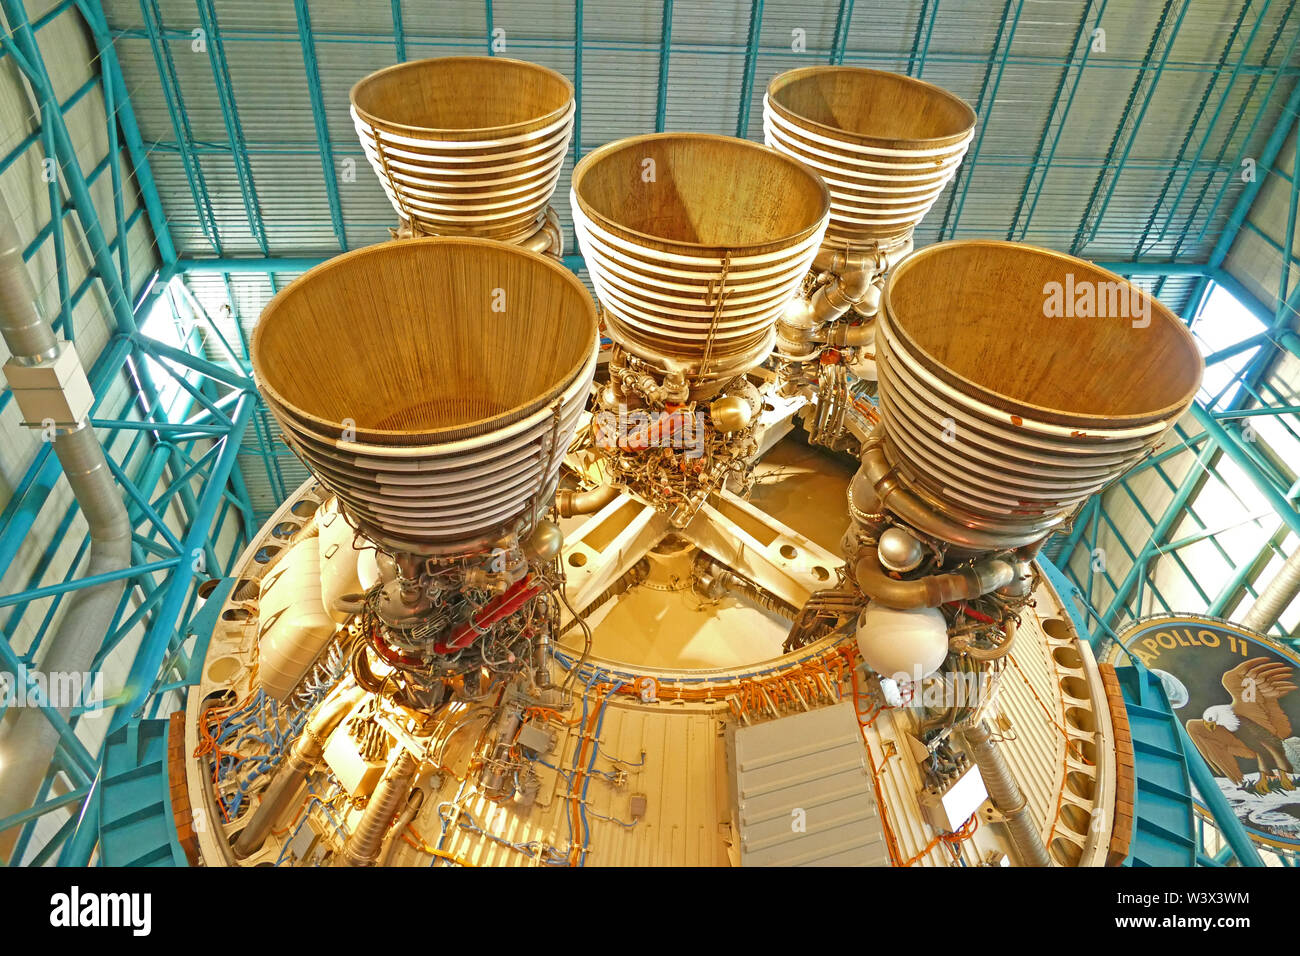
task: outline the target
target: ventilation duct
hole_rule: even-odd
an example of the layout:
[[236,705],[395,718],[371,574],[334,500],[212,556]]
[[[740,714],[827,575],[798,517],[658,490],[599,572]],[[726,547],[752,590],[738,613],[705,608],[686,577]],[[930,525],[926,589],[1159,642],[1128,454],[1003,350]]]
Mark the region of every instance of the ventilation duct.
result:
[[[0,335],[12,354],[3,371],[25,423],[34,428],[56,427],[52,447],[88,527],[90,553],[80,576],[91,577],[119,572],[131,565],[132,526],[126,508],[89,419],[94,397],[72,344],[59,340],[37,310],[38,297],[22,255],[23,247],[7,205],[0,201]],[[69,595],[61,617],[40,658],[40,670],[48,677],[89,672],[127,583],[121,578],[78,589]],[[39,708],[21,708],[3,745],[3,772],[0,776],[0,820],[32,807],[59,743],[59,732]],[[18,826],[0,834],[0,855],[8,857],[22,830]],[[71,701],[54,701],[65,720],[72,711]]]

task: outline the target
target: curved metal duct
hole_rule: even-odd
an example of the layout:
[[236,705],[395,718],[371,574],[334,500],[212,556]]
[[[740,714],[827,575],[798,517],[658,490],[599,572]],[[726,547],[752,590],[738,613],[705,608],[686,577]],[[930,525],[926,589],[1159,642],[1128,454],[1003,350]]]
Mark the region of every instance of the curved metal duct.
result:
[[[1026,245],[991,240],[941,243],[911,255],[893,271],[884,288],[878,338],[882,446],[896,482],[882,498],[888,506],[915,504],[900,511],[915,522],[925,509],[939,516],[927,532],[948,540],[941,523],[950,520],[978,532],[982,546],[1017,547],[1042,537],[1087,498],[1144,456],[1192,403],[1205,366],[1193,339],[1177,315],[1121,278],[1075,257]],[[864,469],[878,477],[869,467],[880,449],[871,443],[864,451]]]
[[567,153],[575,115],[574,88],[564,76],[539,65],[498,57],[449,57],[401,63],[364,77],[351,89],[351,113],[363,150],[400,218],[417,233],[436,235],[471,235],[514,243],[538,231]]
[[[46,382],[63,382],[54,369],[74,346],[59,339],[37,310],[38,295],[22,255],[23,246],[7,204],[0,197],[0,337],[11,353],[2,378],[9,381],[20,415],[39,428],[41,416],[22,411],[29,395],[36,394],[46,416],[59,404],[43,385],[19,384],[18,372],[47,371]],[[80,576],[91,577],[115,573],[131,566],[132,526],[122,495],[116,485],[97,436],[87,417],[75,425],[60,423],[52,447],[89,531],[89,555]],[[41,671],[50,675],[82,674],[90,671],[127,582],[121,578],[76,590],[68,596],[62,615],[39,659]],[[0,753],[0,820],[32,807],[58,746],[61,734],[45,714],[35,707],[20,708]],[[80,364],[72,354],[72,379],[60,388],[64,408],[82,415],[90,406],[90,389]],[[0,855],[8,859],[23,827],[14,827],[0,833]],[[71,702],[55,700],[60,714],[66,719],[72,711]]]
[[494,539],[521,519],[532,521],[550,506],[562,460],[588,396],[598,354],[596,306],[577,277],[555,261],[517,247],[479,239],[421,238],[380,244],[337,257],[303,275],[271,300],[254,333],[251,359],[258,384],[289,445],[340,502],[354,527],[383,547],[421,554],[445,553]]
[[821,175],[831,195],[830,223],[825,236],[828,246],[855,248],[909,236],[956,172],[974,133],[975,113],[965,101],[935,85],[897,74],[855,67],[819,66],[788,71],[772,79],[764,99],[765,143],[806,163]]
[[630,353],[668,371],[681,371],[696,379],[731,377],[761,362],[773,348],[775,320],[800,285],[820,245],[827,221],[829,194],[809,167],[760,145],[733,138],[703,134],[665,133],[628,138],[607,145],[586,156],[573,171],[571,202],[578,241],[613,339]]

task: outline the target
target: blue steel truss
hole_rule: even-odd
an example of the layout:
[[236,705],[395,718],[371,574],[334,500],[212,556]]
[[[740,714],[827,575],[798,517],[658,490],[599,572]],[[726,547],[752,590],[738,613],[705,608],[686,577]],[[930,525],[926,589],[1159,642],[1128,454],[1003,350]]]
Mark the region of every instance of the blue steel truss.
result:
[[[169,41],[189,34],[168,33],[156,0],[140,0],[142,29],[114,32],[99,0],[65,0],[31,21],[23,0],[0,0],[8,30],[0,40],[0,55],[16,64],[40,103],[39,128],[0,160],[1,174],[32,148],[56,162],[61,174],[48,190],[49,221],[23,253],[28,260],[47,242],[54,244],[60,307],[54,326],[72,339],[72,311],[96,286],[107,303],[113,335],[88,373],[97,398],[92,415],[137,532],[128,590],[106,630],[95,668],[130,634],[144,631],[124,689],[115,700],[114,732],[158,711],[165,693],[196,681],[202,645],[187,655],[186,644],[205,580],[224,577],[259,525],[237,457],[258,460],[274,493],[288,494],[270,421],[254,390],[232,276],[289,274],[301,272],[326,258],[280,247],[265,225],[215,2],[195,0],[228,142],[216,151],[233,165],[247,227],[261,256],[229,257],[202,158],[214,148],[195,139]],[[1150,571],[1156,560],[1172,560],[1191,578],[1209,613],[1223,613],[1254,592],[1253,580],[1290,531],[1300,535],[1297,490],[1242,435],[1243,422],[1264,414],[1296,423],[1299,410],[1269,388],[1265,374],[1281,350],[1300,357],[1300,338],[1293,329],[1300,293],[1290,282],[1300,171],[1274,168],[1300,109],[1295,0],[1286,3],[1259,62],[1246,58],[1275,0],[1243,0],[1218,62],[1179,67],[1211,74],[1149,219],[1135,240],[1132,260],[1100,264],[1123,274],[1155,279],[1157,293],[1173,277],[1196,280],[1189,312],[1217,285],[1226,288],[1265,322],[1266,332],[1207,358],[1211,365],[1258,350],[1234,381],[1242,386],[1234,406],[1220,412],[1198,403],[1192,412],[1204,431],[1144,461],[1109,491],[1134,503],[1152,529],[1121,582],[1103,570],[1080,575],[1069,569],[1077,549],[1094,550],[1101,527],[1116,528],[1101,495],[1090,500],[1050,552],[1078,587],[1094,639],[1112,635],[1137,613],[1146,589],[1163,605]],[[1025,182],[1006,236],[1021,239],[1029,229],[1091,53],[1090,36],[1105,23],[1107,0],[1082,0],[1072,42],[1062,58],[1013,53],[1025,3],[1006,0],[989,55],[935,51],[931,44],[943,0],[923,0],[905,59],[908,75],[923,76],[927,61],[981,64],[980,131],[940,214],[940,236],[956,234],[1003,77],[1011,63],[1054,71],[1043,87],[1051,102],[1041,134],[1022,162],[986,161],[1019,169]],[[14,860],[85,862],[94,850],[93,831],[77,821],[93,817],[101,755],[88,753],[76,737],[77,711],[68,719],[38,699],[62,741],[37,806],[0,823],[0,831],[22,828]],[[134,113],[113,39],[124,34],[148,40],[197,221],[211,256],[179,255],[147,154]],[[1228,582],[1197,582],[1178,551],[1226,531],[1194,511],[1194,497],[1226,455],[1267,499],[1277,530],[1256,560],[1239,566]],[[1074,249],[1083,250],[1105,216],[1189,4],[1167,0],[1075,232]],[[0,596],[0,666],[31,665],[64,595],[107,579],[76,577],[81,554],[65,574],[55,575],[53,544],[19,593]],[[1274,244],[1283,264],[1277,304],[1259,303],[1223,265],[1267,177],[1290,181],[1287,241]],[[57,528],[56,545],[72,525],[76,505],[57,514],[45,505],[60,473],[47,443],[41,447],[0,517],[0,568],[7,568],[36,522]],[[178,302],[197,330],[181,349],[141,333],[141,321],[180,276],[220,273],[239,341],[227,342],[218,323],[183,289]],[[340,251],[349,249],[316,51],[325,38],[313,30],[310,0],[295,0],[294,9],[309,98],[293,107],[311,111],[334,235]],[[60,101],[54,93],[36,35],[64,15],[81,17],[94,41],[97,75]],[[97,87],[108,115],[108,155],[90,170],[79,164],[64,116]],[[757,61],[763,53],[764,0],[749,0],[735,132],[750,136]],[[1233,190],[1232,175],[1245,156],[1228,157],[1229,143],[1249,143],[1283,96],[1282,120],[1267,139],[1256,181]],[[654,128],[664,129],[670,92],[674,2],[663,0],[658,62]],[[127,233],[146,218],[161,263],[141,288],[133,288]],[[594,144],[582,142],[584,3],[576,0],[571,51],[578,111],[574,140],[575,159]],[[63,227],[74,215],[94,261],[87,278],[71,285]],[[844,63],[854,25],[854,0],[836,0],[827,63]],[[1161,514],[1149,514],[1130,483],[1148,468],[1161,476],[1174,495]],[[51,599],[31,645],[20,655],[7,638],[36,602]],[[378,36],[404,61],[412,40],[401,0],[391,0],[391,35]],[[1228,224],[1205,262],[1183,254],[1205,239],[1219,209],[1235,195]],[[114,195],[111,237],[91,200],[90,188],[108,174]],[[30,847],[34,823],[46,814],[77,810],[43,846]],[[165,408],[151,366],[185,392],[184,408]],[[1164,466],[1190,446],[1199,465],[1176,484]],[[139,389],[116,407],[106,402],[114,381],[131,374]],[[1094,576],[1104,576],[1115,594],[1106,607],[1093,606]],[[493,53],[494,6],[484,0],[484,52]],[[140,208],[126,216],[121,196],[133,183],[141,198]],[[1144,258],[1147,249],[1173,240],[1173,254],[1157,261]],[[60,770],[72,784],[67,793],[50,797],[50,783]],[[1199,531],[1170,541],[1185,515]],[[1195,194],[1193,215],[1176,221],[1188,193]],[[1228,110],[1229,101],[1261,104],[1253,112]],[[221,547],[222,530],[231,519],[236,533]],[[162,517],[182,514],[180,529]]]

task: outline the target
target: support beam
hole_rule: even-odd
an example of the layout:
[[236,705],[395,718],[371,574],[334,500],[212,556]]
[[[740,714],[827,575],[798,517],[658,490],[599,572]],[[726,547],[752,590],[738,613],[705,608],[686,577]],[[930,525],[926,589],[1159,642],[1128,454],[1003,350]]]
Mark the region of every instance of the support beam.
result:
[[[1218,102],[1199,145],[1186,167],[1182,184],[1169,207],[1163,224],[1156,239],[1157,244],[1163,242],[1201,163],[1203,153],[1211,141],[1219,132],[1218,121],[1233,94],[1235,83],[1246,64],[1258,32],[1267,17],[1272,0],[1263,0],[1257,7],[1255,22],[1242,45],[1240,54],[1222,89]],[[1251,6],[1251,0],[1245,0],[1215,72],[1207,83],[1196,117],[1190,125],[1179,156],[1181,156],[1196,128],[1197,120],[1215,86],[1247,12]],[[1141,255],[1161,208],[1165,196],[1179,168],[1174,165],[1158,198],[1134,256]]]
[[[103,82],[107,88],[111,88],[113,108],[110,113],[110,121],[115,120],[120,128],[160,256],[165,264],[173,264],[177,258],[177,253],[160,197],[148,160],[149,152],[143,141],[130,97],[103,10],[102,4],[91,0],[77,0],[76,5],[89,26],[99,59]],[[106,105],[110,98],[106,93]]]
[[1119,620],[1119,615],[1138,583],[1146,572],[1148,562],[1158,554],[1158,549],[1167,539],[1169,534],[1185,514],[1185,507],[1202,485],[1207,473],[1206,469],[1218,450],[1213,444],[1202,450],[1150,534],[1147,543],[1133,562],[1110,603],[1100,617],[1101,621],[1108,625]]
[[154,622],[142,641],[127,677],[124,692],[128,702],[115,710],[111,729],[116,730],[143,713],[170,642],[176,631],[185,600],[199,571],[197,563],[188,558],[202,553],[219,506],[224,497],[224,488],[236,463],[244,433],[257,403],[256,394],[246,393],[239,400],[229,434],[223,439],[220,453],[199,499],[197,512],[183,541],[183,561],[172,574]]
[[[307,0],[294,0],[299,35],[317,139],[333,229],[341,251],[347,251],[348,246],[324,100],[321,84],[315,46]],[[401,17],[399,0],[394,0],[394,28],[400,30]],[[405,60],[404,39],[400,43],[401,50],[399,58]]]
[[222,243],[205,177],[195,150],[195,143],[174,61],[163,37],[163,24],[157,0],[139,0],[145,29],[151,48],[174,133],[177,140],[193,203],[204,235],[216,255],[222,255]]
[[[1228,174],[1223,181],[1195,239],[1197,244],[1204,240],[1229,189],[1235,183],[1239,183],[1238,174],[1259,126],[1269,112],[1277,86],[1283,75],[1283,70],[1275,68],[1268,86],[1246,134],[1240,141],[1242,145]],[[1213,247],[1208,262],[1217,269],[1222,265],[1242,223],[1246,219],[1265,177],[1257,174],[1255,181],[1243,184],[1223,231]],[[1276,125],[1256,159],[1256,171],[1266,171],[1274,164],[1300,106],[1300,82],[1296,82],[1281,112],[1284,121]],[[1268,63],[1283,34],[1287,19],[1283,18],[1279,22],[1264,55],[1264,62]],[[1293,63],[1300,37],[1300,30],[1295,30],[1279,63]],[[1221,154],[1226,151],[1247,111],[1242,110],[1237,113],[1225,136]],[[1189,216],[1173,250],[1175,257],[1190,237],[1194,216]],[[1262,74],[1254,74],[1242,102],[1251,102]],[[1215,177],[1207,177],[1196,203],[1198,210]],[[1287,9],[1288,16],[1296,6],[1294,0]]]
[[391,0],[391,5],[394,41],[397,60],[404,63],[407,59],[406,40],[402,7],[402,0]]
[[[1169,23],[1175,0],[1165,0],[1160,16],[1108,150],[1100,172],[1090,194],[1087,205],[1069,249],[1070,253],[1076,255],[1089,243],[1097,237],[1102,220],[1113,196],[1125,164],[1142,128],[1142,123],[1157,88],[1182,24],[1191,4],[1191,0],[1183,0],[1171,27]],[[1142,105],[1133,111],[1140,95]],[[1152,64],[1158,55],[1159,63],[1152,70]]]
[[[854,0],[840,0],[836,20],[829,60],[830,65],[842,65],[845,55],[850,27],[854,6]],[[924,2],[921,13],[924,18]]]
[[1217,419],[1198,403],[1194,403],[1191,409],[1192,414],[1219,447],[1244,471],[1253,484],[1277,512],[1282,521],[1296,534],[1300,536],[1300,512],[1267,477],[1246,449],[1238,436],[1224,428]]
[[924,0],[919,14],[911,52],[908,59],[907,74],[920,78],[924,71],[934,27],[939,9],[940,0]]
[[757,59],[762,27],[764,0],[751,0],[749,26],[737,115],[736,136],[742,139],[747,139],[749,135],[750,116]]
[[671,51],[673,0],[663,0],[656,107],[655,132],[665,131],[667,98]]
[[251,167],[231,79],[229,73],[215,8],[214,0],[196,0],[200,20],[207,35],[207,49],[224,123],[230,141],[233,161],[249,229],[263,255],[269,254],[267,235],[262,219]]
[[[1045,124],[1039,139],[1026,181],[1006,235],[1007,240],[1023,241],[1028,230],[1059,144],[1085,68],[1092,50],[1092,34],[1099,28],[1108,0],[1088,0],[1078,22],[1069,57],[1058,81]],[[1082,57],[1078,56],[1082,43]],[[1089,29],[1090,14],[1093,20]]]
[[939,239],[951,239],[955,236],[971,181],[974,175],[997,96],[1026,0],[1015,0],[1015,14],[1009,18],[1013,0],[1006,0],[994,45],[988,61],[976,106],[978,130],[973,146],[960,167],[939,230]]

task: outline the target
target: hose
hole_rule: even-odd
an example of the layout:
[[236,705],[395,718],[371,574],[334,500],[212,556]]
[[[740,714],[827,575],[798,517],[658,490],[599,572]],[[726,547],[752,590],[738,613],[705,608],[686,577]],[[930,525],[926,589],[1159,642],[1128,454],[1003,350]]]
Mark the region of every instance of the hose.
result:
[[420,811],[426,799],[425,790],[418,788],[411,790],[405,807],[393,827],[393,837],[385,854],[382,866],[386,867],[390,865],[393,856],[406,829],[414,820]]
[[964,734],[969,750],[977,765],[993,805],[1002,815],[1008,828],[1017,857],[1021,865],[1043,867],[1050,865],[1050,859],[1039,832],[1028,812],[1027,804],[1002,755],[991,739],[991,734],[986,722],[981,721],[965,730]]
[[343,847],[338,865],[355,866],[372,866],[377,862],[383,840],[403,800],[407,799],[418,764],[410,752],[404,748],[368,802],[360,820]]
[[1264,589],[1242,619],[1243,626],[1261,633],[1267,633],[1278,620],[1300,591],[1300,550],[1290,556],[1272,580]]
[[[973,528],[952,519],[931,506],[902,483],[884,454],[881,425],[877,427],[872,436],[861,447],[861,466],[851,483],[853,494],[864,511],[877,511],[886,507],[909,524],[961,548],[974,551],[1000,550],[1020,547],[1043,540],[1060,521],[1056,516],[1036,522],[1026,522],[1012,533]],[[866,502],[874,500],[878,507],[867,507]]]
[[344,717],[359,701],[364,693],[363,689],[351,683],[340,685],[318,705],[302,732],[292,745],[263,796],[248,825],[240,833],[233,847],[237,859],[244,859],[261,848],[275,823],[284,813],[308,775],[320,761],[327,739]]

